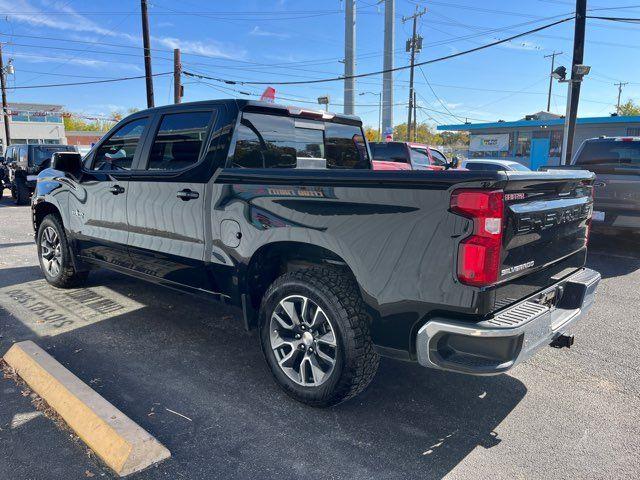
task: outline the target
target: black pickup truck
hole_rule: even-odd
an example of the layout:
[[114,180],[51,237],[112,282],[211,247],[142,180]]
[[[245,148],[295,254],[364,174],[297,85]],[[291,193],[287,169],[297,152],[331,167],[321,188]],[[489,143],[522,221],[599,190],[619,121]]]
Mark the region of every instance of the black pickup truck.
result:
[[239,306],[247,329],[257,328],[265,358],[278,384],[297,400],[316,406],[334,405],[364,390],[376,372],[379,354],[416,362],[431,368],[482,375],[504,372],[544,345],[567,346],[573,341],[567,331],[591,305],[601,275],[584,267],[592,205],[592,173],[586,172],[373,171],[359,118],[251,101],[225,100],[168,106],[138,112],[119,122],[82,160],[77,153],[54,154],[52,167],[40,173],[31,206],[40,265],[48,282],[62,288],[80,285],[91,268],[102,267]]

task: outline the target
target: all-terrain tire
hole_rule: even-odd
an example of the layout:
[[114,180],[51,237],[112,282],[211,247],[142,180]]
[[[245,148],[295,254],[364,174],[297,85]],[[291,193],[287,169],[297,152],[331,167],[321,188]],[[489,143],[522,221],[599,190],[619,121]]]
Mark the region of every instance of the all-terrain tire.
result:
[[[374,350],[370,333],[370,317],[367,313],[356,282],[346,269],[323,267],[315,267],[284,274],[275,280],[265,293],[260,307],[260,335],[262,351],[276,381],[287,394],[299,401],[315,407],[325,407],[335,405],[356,396],[365,389],[374,377],[378,367],[379,357]],[[331,325],[336,339],[335,364],[327,379],[321,385],[311,386],[301,384],[291,379],[280,366],[271,342],[272,328],[271,319],[274,312],[282,300],[299,296],[309,299],[323,310]]]
[[[67,239],[64,228],[60,219],[56,214],[48,214],[42,221],[39,226],[36,237],[37,248],[40,267],[48,283],[59,288],[71,288],[80,286],[85,282],[88,276],[88,271],[76,271],[72,257],[72,252]],[[52,233],[47,229],[52,229],[59,240],[59,248],[55,249],[58,255],[56,261],[59,266],[57,270],[52,273],[46,266],[47,261],[43,257],[43,253],[48,247],[43,246],[47,243],[42,241],[47,233]]]

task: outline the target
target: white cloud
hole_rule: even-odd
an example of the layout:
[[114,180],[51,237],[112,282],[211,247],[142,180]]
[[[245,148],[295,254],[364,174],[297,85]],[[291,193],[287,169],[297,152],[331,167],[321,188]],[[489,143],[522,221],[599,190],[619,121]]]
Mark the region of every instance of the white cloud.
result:
[[256,25],[249,33],[249,35],[255,36],[270,37],[284,39],[291,36],[285,33],[280,33],[269,31],[263,29]]
[[[45,11],[25,0],[0,0],[0,10],[23,12],[11,16],[11,20],[21,23],[39,27],[44,27],[68,32],[91,33],[101,37],[120,38],[138,46],[142,42],[138,36],[115,30],[110,30],[101,26],[84,16],[78,13],[72,8],[57,1],[43,0],[43,5],[47,6],[48,10],[52,10],[65,13],[65,15],[40,15]],[[161,37],[152,37],[152,42],[170,48],[180,48],[185,53],[195,53],[212,57],[234,59],[246,57],[246,51],[212,41],[207,42],[186,40],[172,37]],[[100,41],[99,37],[90,41]]]
[[[11,55],[12,58],[19,58],[28,63],[43,63],[62,62],[71,65],[76,65],[91,68],[100,68],[104,73],[116,69],[120,71],[125,70],[129,72],[133,70],[140,72],[144,71],[140,66],[133,64],[128,64],[117,62],[109,62],[101,60],[91,59],[87,58],[71,57],[54,56],[48,55],[46,56],[28,53],[16,52]],[[20,69],[15,69],[18,74]]]
[[163,46],[173,49],[180,48],[183,53],[191,53],[219,58],[230,59],[240,59],[246,57],[246,51],[229,47],[213,41],[206,42],[186,40],[170,37],[152,37],[152,41]]

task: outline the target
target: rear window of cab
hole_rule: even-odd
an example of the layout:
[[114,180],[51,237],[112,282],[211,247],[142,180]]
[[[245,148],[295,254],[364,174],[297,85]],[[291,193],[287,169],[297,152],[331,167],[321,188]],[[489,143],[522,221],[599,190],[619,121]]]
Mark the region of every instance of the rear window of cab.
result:
[[363,135],[362,128],[358,126],[318,120],[303,119],[259,113],[244,112],[236,132],[234,148],[227,163],[230,168],[301,168],[301,165],[311,165],[303,168],[356,169],[370,169],[370,161]]

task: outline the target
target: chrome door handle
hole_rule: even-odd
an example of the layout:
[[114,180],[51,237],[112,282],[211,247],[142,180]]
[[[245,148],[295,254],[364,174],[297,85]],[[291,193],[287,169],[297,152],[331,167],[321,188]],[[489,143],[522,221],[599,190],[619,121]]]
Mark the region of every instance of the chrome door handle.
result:
[[118,185],[115,185],[111,187],[110,186],[109,190],[112,194],[117,195],[125,192],[125,189],[122,187]]
[[183,189],[177,193],[177,198],[179,198],[184,201],[188,201],[192,199],[196,199],[199,198],[199,193],[195,191],[193,191],[189,189]]

